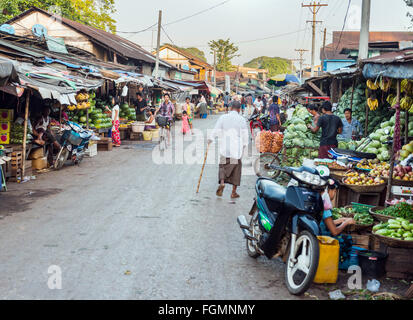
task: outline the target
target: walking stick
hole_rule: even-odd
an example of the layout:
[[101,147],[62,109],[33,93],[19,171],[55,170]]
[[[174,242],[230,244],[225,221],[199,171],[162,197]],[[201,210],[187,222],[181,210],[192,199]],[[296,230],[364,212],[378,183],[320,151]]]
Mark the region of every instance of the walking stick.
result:
[[206,151],[203,165],[201,173],[198,184],[197,191],[196,193],[199,193],[200,186],[204,171],[204,170],[206,163],[208,154],[209,146],[208,144]]

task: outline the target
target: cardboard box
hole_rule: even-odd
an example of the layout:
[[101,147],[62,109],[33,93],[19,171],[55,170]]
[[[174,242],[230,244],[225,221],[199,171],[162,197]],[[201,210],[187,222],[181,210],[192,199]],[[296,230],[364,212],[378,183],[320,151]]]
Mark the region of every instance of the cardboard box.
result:
[[39,159],[33,160],[32,161],[32,169],[39,170],[41,170],[47,168],[47,157],[44,157]]

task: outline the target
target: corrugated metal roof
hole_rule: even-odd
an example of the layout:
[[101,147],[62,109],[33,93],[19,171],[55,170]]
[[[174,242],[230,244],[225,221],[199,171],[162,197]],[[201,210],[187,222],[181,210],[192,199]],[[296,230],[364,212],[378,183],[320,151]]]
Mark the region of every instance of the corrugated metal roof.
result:
[[413,49],[407,49],[401,51],[385,53],[379,56],[368,59],[361,61],[362,64],[372,63],[379,64],[385,64],[398,63],[409,62],[413,61]]
[[[62,23],[87,36],[92,41],[106,47],[123,56],[129,58],[144,61],[153,64],[156,62],[156,57],[135,43],[114,34],[89,26],[83,24],[63,17],[61,17]],[[51,16],[50,12],[34,7],[15,17],[8,21],[8,23],[13,22],[34,11],[37,11],[47,15]],[[175,68],[167,62],[161,60],[159,65],[169,68]]]

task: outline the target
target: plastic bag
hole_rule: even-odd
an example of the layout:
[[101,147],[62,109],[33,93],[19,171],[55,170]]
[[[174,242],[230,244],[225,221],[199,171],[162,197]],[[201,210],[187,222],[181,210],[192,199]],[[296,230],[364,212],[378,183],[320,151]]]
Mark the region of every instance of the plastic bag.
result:
[[329,295],[330,299],[335,300],[345,299],[346,298],[341,291],[342,290],[335,290],[337,291],[330,292]]
[[367,290],[371,291],[372,292],[378,292],[380,288],[380,284],[381,285],[379,281],[375,279],[371,280],[368,280],[367,285]]

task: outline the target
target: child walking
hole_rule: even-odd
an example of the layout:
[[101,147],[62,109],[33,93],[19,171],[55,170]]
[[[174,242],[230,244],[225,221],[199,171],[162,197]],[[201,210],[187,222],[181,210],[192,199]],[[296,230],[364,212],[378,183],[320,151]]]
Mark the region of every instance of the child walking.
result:
[[188,115],[186,111],[183,111],[182,124],[182,132],[184,135],[190,131],[189,119]]

